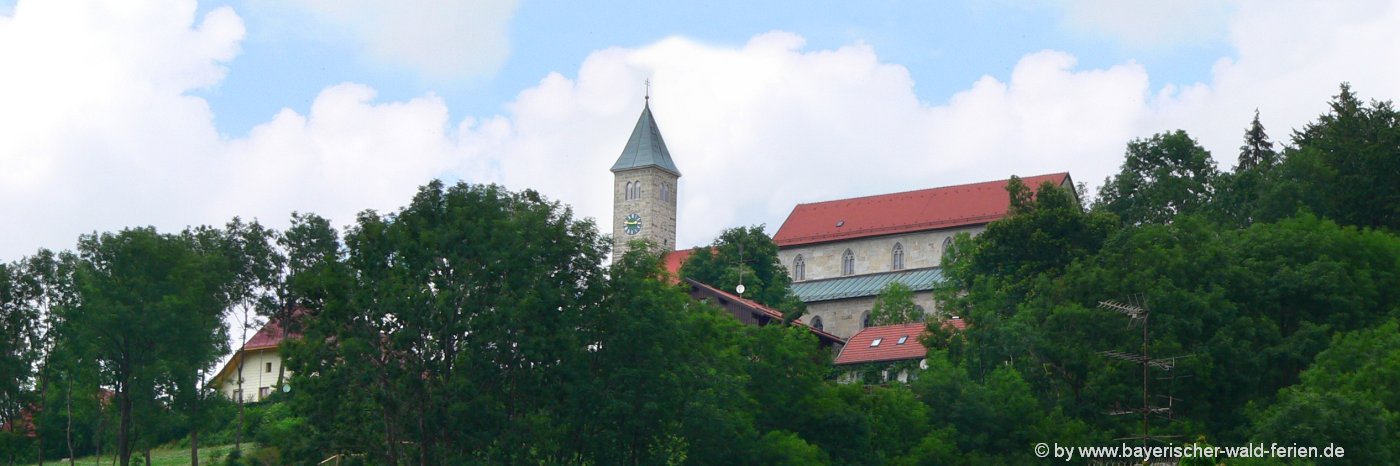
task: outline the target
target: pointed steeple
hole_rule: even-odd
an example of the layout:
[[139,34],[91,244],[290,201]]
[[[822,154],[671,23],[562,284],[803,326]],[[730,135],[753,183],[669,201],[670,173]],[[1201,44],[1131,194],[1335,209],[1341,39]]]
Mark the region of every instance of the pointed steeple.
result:
[[623,151],[610,170],[614,172],[653,166],[679,177],[681,175],[671,158],[650,110],[649,98]]

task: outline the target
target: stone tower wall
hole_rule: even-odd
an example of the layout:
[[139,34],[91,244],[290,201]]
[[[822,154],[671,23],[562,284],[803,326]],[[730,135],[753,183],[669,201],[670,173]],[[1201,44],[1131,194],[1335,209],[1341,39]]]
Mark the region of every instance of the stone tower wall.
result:
[[[613,255],[615,259],[625,253],[626,245],[629,241],[640,239],[649,241],[664,252],[674,250],[676,246],[676,237],[678,186],[678,177],[655,167],[645,167],[637,169],[615,172],[613,222],[612,232],[614,241]],[[630,213],[638,213],[642,218],[642,230],[634,235],[628,235],[624,228],[624,220]],[[626,200],[626,183],[638,181],[643,183],[640,199]],[[671,190],[669,199],[662,199],[662,183],[669,183]]]

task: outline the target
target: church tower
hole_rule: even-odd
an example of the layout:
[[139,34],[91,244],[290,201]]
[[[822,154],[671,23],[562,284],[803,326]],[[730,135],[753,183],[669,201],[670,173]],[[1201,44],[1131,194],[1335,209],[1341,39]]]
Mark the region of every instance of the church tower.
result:
[[662,251],[673,251],[676,247],[677,201],[679,171],[673,162],[650,110],[648,96],[640,117],[623,151],[611,169],[614,174],[613,258],[620,258],[626,251],[627,243],[634,240],[647,240]]

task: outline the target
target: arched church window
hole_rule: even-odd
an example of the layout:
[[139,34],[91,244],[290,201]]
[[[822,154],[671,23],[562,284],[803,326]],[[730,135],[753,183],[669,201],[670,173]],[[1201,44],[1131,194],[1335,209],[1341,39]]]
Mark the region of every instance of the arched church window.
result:
[[854,254],[849,248],[843,253],[842,260],[842,275],[845,276],[854,274]]
[[942,249],[944,254],[946,254],[948,250],[952,247],[953,242],[953,238],[951,237],[946,237],[942,244]]
[[793,271],[794,279],[798,281],[805,280],[805,262],[803,256],[799,254],[796,257],[793,262]]
[[871,323],[870,316],[870,311],[865,311],[861,318],[861,328],[865,328],[870,327]]
[[897,242],[893,247],[892,252],[892,270],[902,270],[904,267],[904,249],[901,244]]
[[814,316],[811,321],[810,327],[817,330],[824,330],[822,320],[819,316]]

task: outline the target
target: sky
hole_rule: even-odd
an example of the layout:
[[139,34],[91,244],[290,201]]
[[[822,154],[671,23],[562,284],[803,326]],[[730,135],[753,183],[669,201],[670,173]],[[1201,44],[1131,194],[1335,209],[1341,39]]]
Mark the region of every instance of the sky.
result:
[[502,184],[513,190],[534,189],[609,228],[613,164],[642,109],[645,80],[651,80],[651,107],[679,170],[679,245],[707,245],[723,228],[761,223],[774,232],[798,203],[1065,171],[1092,191],[1119,168],[1128,141],[1183,128],[1229,170],[1256,108],[1275,142],[1316,118],[1345,81],[1364,99],[1393,100],[1400,96],[1400,2],[1065,0],[594,2],[486,0],[0,0],[0,261],[14,261],[41,248],[72,249],[81,234],[150,225],[167,232],[241,217],[284,228],[292,212],[315,212],[347,226],[362,209],[393,213],[430,179]]

